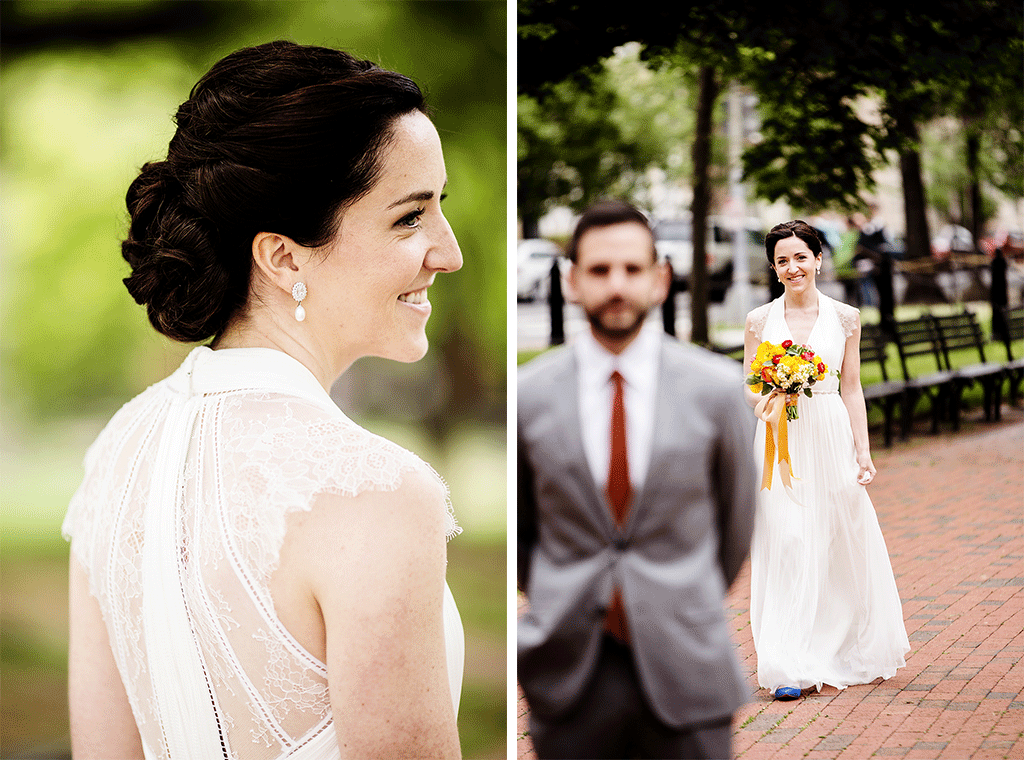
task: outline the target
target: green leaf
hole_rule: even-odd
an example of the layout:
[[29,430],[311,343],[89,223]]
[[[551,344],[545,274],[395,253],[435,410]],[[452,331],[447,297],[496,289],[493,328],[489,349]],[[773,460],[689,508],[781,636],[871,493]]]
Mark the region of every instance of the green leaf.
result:
[[812,393],[810,388],[807,388],[803,390],[804,394],[804,395],[810,398],[812,397]]

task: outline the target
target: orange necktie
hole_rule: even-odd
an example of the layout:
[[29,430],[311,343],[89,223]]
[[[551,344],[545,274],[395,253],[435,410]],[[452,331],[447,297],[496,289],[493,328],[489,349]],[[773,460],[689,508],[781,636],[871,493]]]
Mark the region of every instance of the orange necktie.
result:
[[[632,493],[627,456],[623,377],[617,370],[610,375],[614,386],[611,417],[611,442],[608,478],[606,492],[616,524],[620,529],[624,526]],[[619,640],[625,642],[629,639],[620,591],[616,586],[605,623],[606,630]]]

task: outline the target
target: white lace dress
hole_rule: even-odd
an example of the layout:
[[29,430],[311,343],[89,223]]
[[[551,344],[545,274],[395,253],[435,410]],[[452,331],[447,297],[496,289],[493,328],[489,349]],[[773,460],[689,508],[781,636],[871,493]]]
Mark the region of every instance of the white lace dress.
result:
[[[771,490],[760,490],[751,551],[751,626],[757,658],[758,685],[771,691],[781,686],[820,689],[824,683],[839,688],[893,676],[909,651],[900,600],[884,540],[867,489],[857,482],[858,469],[849,414],[839,393],[839,380],[832,374],[812,388],[813,398],[799,397],[797,420],[788,423],[789,449],[792,457],[794,502],[783,486],[775,463]],[[819,294],[818,318],[806,342],[833,370],[841,369],[847,340],[858,323],[857,309]],[[751,312],[752,329],[757,339],[780,343],[792,337],[784,317],[783,297]],[[759,421],[754,444],[759,484],[763,473],[765,423]]]
[[[288,513],[310,509],[314,496],[322,492],[353,496],[367,490],[395,490],[408,470],[431,470],[419,457],[349,421],[305,366],[282,352],[262,348],[217,350],[201,347],[193,350],[177,371],[127,404],[116,414],[85,455],[85,479],[72,500],[62,529],[89,575],[91,592],[100,602],[114,654],[148,758],[337,758],[340,752],[332,721],[326,665],[303,648],[276,617],[268,585],[284,539]],[[443,607],[448,672],[453,704],[458,711],[464,659],[463,631],[456,605],[446,584]],[[447,536],[459,532],[449,506]]]

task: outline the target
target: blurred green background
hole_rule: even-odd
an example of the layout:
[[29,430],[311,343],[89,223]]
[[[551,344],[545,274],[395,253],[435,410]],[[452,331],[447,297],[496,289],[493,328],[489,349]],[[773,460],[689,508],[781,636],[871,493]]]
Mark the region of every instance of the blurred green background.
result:
[[158,336],[120,282],[128,273],[118,248],[127,221],[123,195],[143,162],[163,157],[174,128],[172,115],[197,79],[220,57],[240,47],[280,38],[341,48],[413,77],[426,92],[443,144],[449,178],[445,211],[463,249],[464,267],[432,288],[431,351],[414,366],[363,359],[340,379],[331,394],[359,422],[417,452],[448,480],[463,534],[449,543],[449,580],[467,628],[467,667],[459,723],[466,758],[506,757],[505,537],[506,177],[506,3],[489,1],[220,2],[75,0],[3,1],[0,66],[0,202],[0,424],[0,572],[2,683],[0,694],[0,757],[68,757],[66,696],[66,545],[58,533],[65,508],[82,475],[81,459],[88,445],[118,406],[174,369],[191,347]]

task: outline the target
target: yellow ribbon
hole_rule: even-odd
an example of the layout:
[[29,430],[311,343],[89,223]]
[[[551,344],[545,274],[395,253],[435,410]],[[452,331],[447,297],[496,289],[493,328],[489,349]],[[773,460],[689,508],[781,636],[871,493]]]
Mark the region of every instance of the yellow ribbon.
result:
[[[792,479],[798,479],[792,472],[792,465],[788,445],[787,417],[786,413],[787,397],[783,394],[773,393],[761,399],[755,407],[755,414],[766,423],[765,456],[761,489],[771,489],[776,451],[779,465],[780,478],[792,497]],[[776,447],[776,427],[778,443]]]

